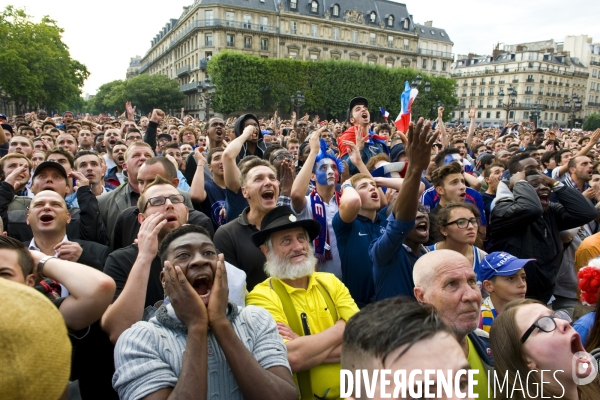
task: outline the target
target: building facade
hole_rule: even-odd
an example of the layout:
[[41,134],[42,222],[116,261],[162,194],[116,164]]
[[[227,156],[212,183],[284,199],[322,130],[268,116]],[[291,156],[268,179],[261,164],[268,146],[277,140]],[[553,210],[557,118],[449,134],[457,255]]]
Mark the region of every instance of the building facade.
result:
[[140,56],[130,57],[130,62],[126,75],[126,80],[127,80],[131,79],[139,74],[139,69],[140,71],[142,57]]
[[593,113],[600,113],[600,42],[594,43],[592,38],[585,35],[578,36],[569,36],[565,37],[564,46],[564,50],[569,52],[573,57],[578,57],[583,64],[589,66],[589,78],[587,84],[586,93],[583,102],[583,116],[584,118]]
[[197,0],[191,5],[185,8],[179,19],[171,19],[151,42],[151,47],[142,59],[139,73],[162,74],[180,81],[180,90],[186,94],[185,107],[188,113],[203,119],[206,115],[199,102],[208,88],[206,68],[209,59],[223,50],[228,49],[267,58],[287,58],[308,61],[333,60],[347,60],[379,65],[391,68],[399,67],[421,69],[432,74],[449,76],[449,67],[453,59],[452,48],[453,44],[444,30],[432,27],[430,22],[423,25],[416,24],[404,4],[383,0]]
[[[550,40],[538,42],[504,46],[498,45],[492,55],[482,56],[471,54],[464,56],[458,56],[452,68],[452,77],[456,79],[455,95],[459,100],[459,105],[454,114],[454,120],[466,122],[469,106],[477,107],[477,120],[489,125],[503,125],[507,122],[529,121],[535,119],[538,126],[581,127],[585,116],[589,114],[591,107],[587,103],[590,72],[590,66],[564,48],[563,44]],[[582,108],[575,108],[576,98],[580,99]]]

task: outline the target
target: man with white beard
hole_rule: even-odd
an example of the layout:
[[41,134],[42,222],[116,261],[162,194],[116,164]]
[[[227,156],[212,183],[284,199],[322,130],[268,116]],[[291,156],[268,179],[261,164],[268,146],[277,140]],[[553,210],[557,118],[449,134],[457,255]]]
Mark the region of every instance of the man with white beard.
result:
[[271,277],[256,286],[246,297],[246,304],[265,308],[275,319],[280,333],[287,347],[288,359],[302,398],[320,398],[325,399],[340,398],[340,361],[341,347],[346,321],[357,312],[358,308],[344,284],[331,273],[314,272],[317,261],[311,243],[319,233],[321,228],[320,223],[312,219],[299,220],[289,206],[278,206],[263,217],[260,230],[251,236],[251,240],[266,255],[265,272]]

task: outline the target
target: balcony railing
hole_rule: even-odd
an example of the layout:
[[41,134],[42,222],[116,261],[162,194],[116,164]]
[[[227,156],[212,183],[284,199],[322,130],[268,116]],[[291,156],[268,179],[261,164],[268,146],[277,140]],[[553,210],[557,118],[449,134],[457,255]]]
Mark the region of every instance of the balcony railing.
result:
[[558,85],[561,86],[564,84],[561,82],[560,81]]
[[539,95],[543,95],[543,91],[539,91],[538,94]]
[[593,65],[600,66],[600,62],[594,61],[590,61],[590,64]]
[[476,82],[472,82],[471,85],[471,86],[475,86],[478,84]]
[[544,79],[540,79],[540,83],[544,83],[545,82]]
[[594,102],[588,102],[588,106],[599,107],[600,107],[600,103]]
[[527,77],[526,82],[534,82],[534,78],[528,78]]
[[177,76],[179,77],[190,73],[191,69],[192,68],[188,65],[185,65],[177,70]]
[[452,53],[444,52],[433,50],[418,48],[418,52],[419,54],[435,56],[439,57],[444,58],[454,59],[454,54]]
[[513,83],[517,83],[520,81],[517,79],[513,79],[512,81]]
[[529,90],[531,91],[525,91],[525,94],[531,94],[529,95],[533,94],[533,91]]
[[196,92],[199,86],[199,82],[190,82],[192,83],[185,84],[181,86],[180,85],[179,91],[182,92]]
[[199,61],[199,66],[201,70],[205,70],[207,67],[208,60],[204,59],[203,59]]

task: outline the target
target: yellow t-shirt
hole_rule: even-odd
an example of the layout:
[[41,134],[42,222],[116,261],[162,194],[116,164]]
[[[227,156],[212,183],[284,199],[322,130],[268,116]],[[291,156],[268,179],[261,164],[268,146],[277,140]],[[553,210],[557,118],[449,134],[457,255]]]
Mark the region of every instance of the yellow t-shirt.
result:
[[[307,289],[294,288],[282,282],[284,287],[289,294],[296,310],[299,314],[303,312],[307,314],[307,320],[311,334],[316,334],[324,331],[335,324],[326,303],[317,287],[317,279],[329,294],[336,307],[338,318],[346,321],[360,310],[357,306],[344,284],[332,274],[315,272],[310,276]],[[310,370],[313,393],[322,396],[329,390],[326,399],[340,398],[340,371],[341,367],[339,363],[334,364],[322,364],[314,367]],[[271,287],[269,278],[256,286],[246,297],[246,305],[254,305],[266,309],[272,316],[276,322],[283,322],[289,326],[280,298]]]
[[478,399],[488,399],[488,389],[489,387],[487,373],[484,367],[483,363],[479,357],[476,349],[469,338],[467,336],[468,346],[468,355],[467,359],[470,366],[470,369],[479,371],[479,373],[474,374],[474,380],[477,380],[478,384],[474,386],[474,393],[478,395]]

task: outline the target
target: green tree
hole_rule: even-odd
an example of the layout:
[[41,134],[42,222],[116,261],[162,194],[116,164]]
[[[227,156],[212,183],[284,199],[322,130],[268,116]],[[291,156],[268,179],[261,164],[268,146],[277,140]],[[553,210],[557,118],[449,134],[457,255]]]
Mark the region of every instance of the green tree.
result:
[[[328,118],[345,118],[348,103],[351,97],[362,96],[369,98],[371,115],[379,116],[379,107],[386,108],[394,118],[400,110],[400,96],[406,81],[412,81],[419,72],[409,69],[398,68],[392,69],[346,61],[307,62],[284,59],[265,59],[233,52],[224,51],[212,58],[208,65],[208,71],[218,90],[213,97],[213,105],[217,111],[227,114],[248,109],[276,110],[289,111],[291,107],[290,97],[300,90],[305,97],[305,104],[301,110],[312,113],[316,112]],[[453,97],[455,81],[447,78],[430,76],[422,73],[424,82],[429,81],[432,89],[428,94],[423,91],[418,95],[417,114],[429,117],[432,110],[439,100],[445,107],[445,115],[447,119],[458,101]]]
[[184,94],[179,91],[179,82],[175,79],[171,79],[164,75],[158,75],[141,74],[130,80],[123,81],[119,84],[115,84],[104,99],[105,103],[112,106],[111,108],[123,110],[125,102],[130,101],[137,107],[137,111],[144,113],[148,113],[154,108],[159,108],[164,110],[175,109],[179,108],[183,104]]
[[588,115],[585,120],[582,129],[586,131],[592,131],[597,129],[600,128],[600,114],[596,113],[591,113],[593,114]]
[[43,17],[39,23],[33,22],[23,9],[17,9],[8,5],[0,15],[0,91],[6,100],[15,102],[18,110],[28,107],[63,108],[75,101],[81,95],[81,88],[89,73],[85,65],[71,58],[68,47],[62,42],[63,29],[57,26],[56,22],[47,16]]

